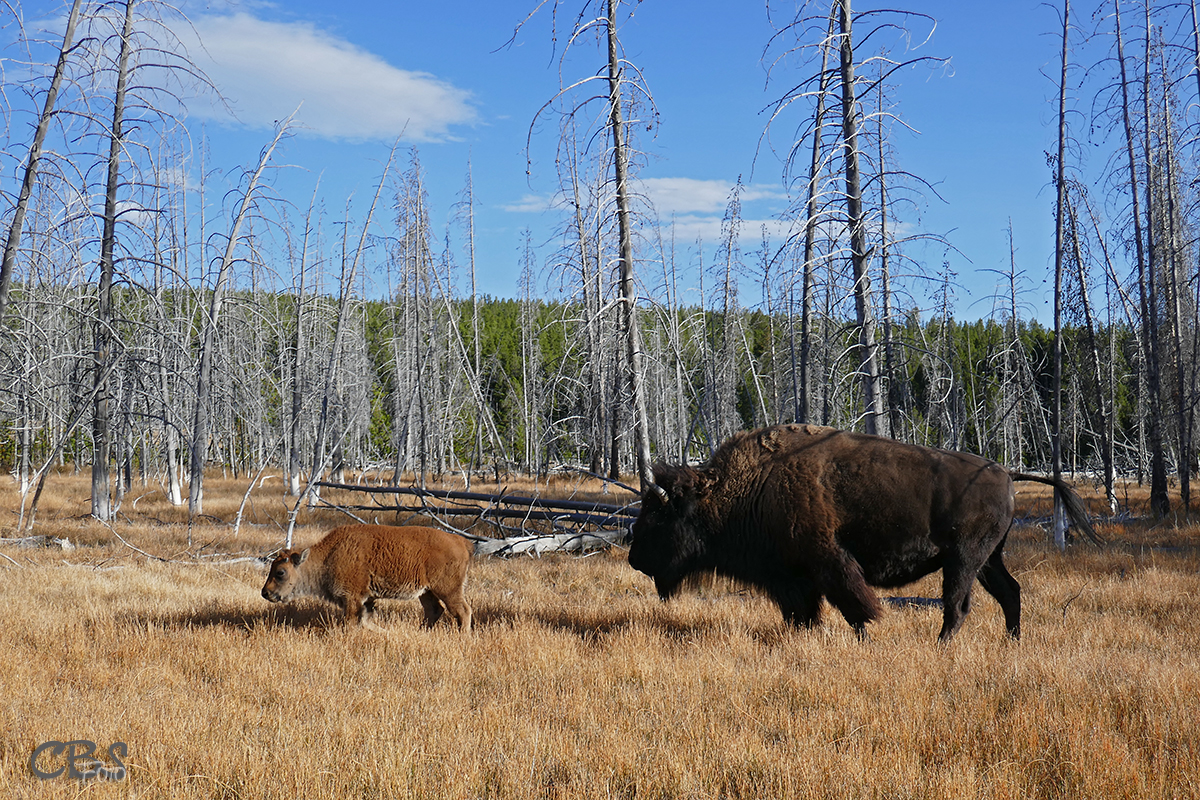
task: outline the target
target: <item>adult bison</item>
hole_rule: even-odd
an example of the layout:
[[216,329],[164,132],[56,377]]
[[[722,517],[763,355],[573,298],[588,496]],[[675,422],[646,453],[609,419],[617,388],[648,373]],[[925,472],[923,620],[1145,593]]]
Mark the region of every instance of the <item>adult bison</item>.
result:
[[460,627],[469,630],[471,626],[471,610],[463,596],[468,564],[475,546],[463,537],[434,528],[413,526],[349,525],[332,530],[321,541],[302,551],[282,550],[273,559],[261,595],[270,602],[281,602],[295,595],[314,595],[344,608],[346,621],[373,628],[369,619],[378,598],[418,598],[424,610],[424,624],[431,627],[447,609]]
[[1014,472],[982,457],[816,426],[784,425],[736,434],[722,445],[703,467],[657,466],[633,528],[629,564],[653,578],[660,597],[672,597],[686,577],[697,572],[715,572],[760,588],[776,602],[788,623],[811,626],[818,622],[822,596],[837,608],[861,637],[867,623],[881,616],[881,604],[869,586],[899,587],[940,569],[943,573],[943,625],[938,639],[948,642],[959,629],[968,610],[971,588],[976,578],[1001,605],[1009,635],[1020,637],[1020,586],[1003,565],[1003,547],[1013,519],[1013,480],[1044,482],[1062,490],[1069,518],[1097,542],[1081,500],[1061,481]]

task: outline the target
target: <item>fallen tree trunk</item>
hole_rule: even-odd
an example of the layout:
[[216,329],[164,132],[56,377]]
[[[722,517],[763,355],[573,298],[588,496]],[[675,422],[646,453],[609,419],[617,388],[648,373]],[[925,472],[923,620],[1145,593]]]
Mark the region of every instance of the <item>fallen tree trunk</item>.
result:
[[342,509],[361,511],[378,511],[424,513],[449,516],[474,516],[484,519],[493,518],[572,522],[595,525],[599,527],[619,526],[627,528],[632,517],[615,513],[605,514],[587,514],[576,512],[528,509],[529,510],[454,506],[418,505],[378,505],[334,503],[322,498],[319,504]]
[[[322,495],[320,504],[344,511],[378,511],[422,513],[435,517],[467,516],[490,522],[503,530],[500,520],[512,520],[549,522],[557,531],[553,533],[509,536],[493,539],[458,532],[476,542],[476,553],[480,555],[539,555],[552,552],[587,552],[624,543],[638,511],[639,498],[623,505],[585,501],[463,491],[424,489],[416,487],[373,486],[317,481],[316,486],[370,494],[403,495],[421,498],[420,504],[339,504]],[[572,529],[572,526],[587,526],[593,530]],[[436,503],[424,502],[424,498],[440,501]],[[451,528],[447,523],[439,519],[438,523]]]
[[447,490],[424,489],[416,487],[372,486],[327,482],[322,481],[313,484],[320,487],[377,494],[405,494],[443,499],[463,500],[501,504],[607,513],[621,516],[636,517],[639,512],[637,507],[640,503],[640,498],[623,505],[608,504],[591,501],[575,501],[506,494],[502,492],[498,494]]
[[621,543],[624,533],[565,533],[552,535],[536,535],[498,539],[478,539],[475,551],[477,555],[511,556],[516,555],[539,555],[555,552],[583,552],[604,549]]

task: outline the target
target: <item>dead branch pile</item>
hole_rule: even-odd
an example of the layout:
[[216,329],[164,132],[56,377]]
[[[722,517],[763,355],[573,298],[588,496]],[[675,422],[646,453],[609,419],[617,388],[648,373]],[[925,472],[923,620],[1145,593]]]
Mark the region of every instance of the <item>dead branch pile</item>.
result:
[[[549,552],[581,552],[605,548],[624,541],[637,514],[640,499],[636,498],[625,504],[608,504],[590,500],[577,500],[516,495],[505,492],[489,493],[393,486],[374,486],[328,482],[317,482],[318,487],[365,493],[374,502],[361,504],[334,503],[323,498],[320,503],[346,510],[422,513],[436,518],[468,517],[491,523],[503,532],[502,538],[478,540],[476,553],[502,555],[530,554],[537,555]],[[526,524],[533,521],[550,524],[552,533],[530,533]],[[412,502],[387,502],[379,500],[380,495],[391,498],[401,496],[412,498]],[[516,526],[504,521],[517,520]]]

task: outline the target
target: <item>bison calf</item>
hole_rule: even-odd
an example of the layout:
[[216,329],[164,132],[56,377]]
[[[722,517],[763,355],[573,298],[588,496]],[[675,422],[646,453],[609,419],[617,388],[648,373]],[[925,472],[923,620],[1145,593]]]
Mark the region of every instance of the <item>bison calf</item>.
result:
[[447,609],[462,629],[471,628],[471,610],[463,595],[468,562],[473,552],[473,544],[460,536],[429,527],[366,525],[349,525],[332,530],[320,542],[302,551],[283,550],[273,560],[261,594],[269,602],[281,602],[295,595],[314,595],[344,608],[347,623],[354,621],[361,625],[375,627],[368,619],[378,598],[419,599],[424,610],[424,624],[432,627]]
[[1081,503],[1063,482],[1014,472],[979,456],[902,443],[891,439],[804,425],[785,425],[737,434],[723,444],[703,467],[657,466],[633,528],[629,564],[653,578],[660,596],[670,598],[689,574],[711,571],[757,586],[774,600],[789,623],[810,626],[818,623],[822,597],[828,598],[860,635],[882,613],[879,601],[869,586],[898,587],[942,569],[944,620],[939,639],[946,642],[958,631],[968,610],[972,585],[976,579],[1001,604],[1008,632],[1016,639],[1020,632],[1020,586],[1003,564],[1002,552],[1013,516],[1013,480],[1036,480],[1059,488],[1072,521],[1096,539]]

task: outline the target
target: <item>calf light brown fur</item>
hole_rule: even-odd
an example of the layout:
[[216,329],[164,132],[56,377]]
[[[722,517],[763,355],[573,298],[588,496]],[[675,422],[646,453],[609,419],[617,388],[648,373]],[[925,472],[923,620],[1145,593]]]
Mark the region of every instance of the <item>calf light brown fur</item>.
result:
[[471,610],[463,595],[468,564],[475,546],[467,539],[435,528],[411,526],[349,525],[332,530],[321,541],[302,551],[284,549],[273,560],[261,595],[272,603],[284,601],[295,595],[316,596],[343,607],[347,624],[353,621],[363,626],[376,628],[369,620],[380,598],[419,599],[424,610],[424,624],[431,627],[447,610],[463,630],[471,629]]

